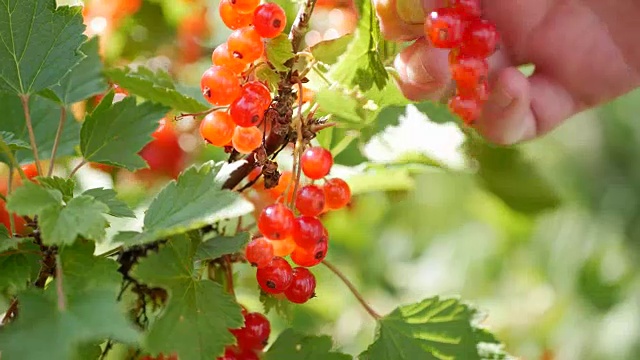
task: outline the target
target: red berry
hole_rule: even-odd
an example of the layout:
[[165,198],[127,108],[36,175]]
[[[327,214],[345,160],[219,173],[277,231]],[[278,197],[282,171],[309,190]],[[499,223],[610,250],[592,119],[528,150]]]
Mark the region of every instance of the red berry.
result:
[[311,147],[304,152],[301,158],[301,165],[303,173],[310,179],[317,180],[322,178],[328,175],[333,164],[333,156],[328,150],[321,147]]
[[260,359],[256,353],[252,350],[248,349],[241,349],[239,353],[237,355],[237,360],[260,360]]
[[251,81],[243,85],[242,89],[244,94],[251,94],[255,99],[259,100],[260,106],[265,110],[270,106],[272,99],[271,94],[268,88],[262,83],[258,81]]
[[451,0],[449,6],[459,11],[463,14],[469,17],[481,17],[481,7],[480,0]]
[[237,340],[239,348],[245,350],[261,350],[266,346],[271,330],[269,321],[265,316],[256,312],[251,313],[244,314],[244,326],[240,329],[230,330],[235,336]]
[[274,249],[270,241],[269,241],[263,237],[261,237],[251,241],[247,246],[245,250],[245,256],[248,262],[252,265],[258,267],[258,268],[266,266],[273,259],[274,255]]
[[233,121],[228,113],[223,111],[215,111],[205,116],[201,123],[199,128],[201,136],[209,143],[215,146],[221,147],[226,145],[231,141],[236,125]]
[[233,31],[227,41],[229,51],[233,54],[233,56],[249,63],[253,62],[261,57],[264,51],[264,44],[261,37],[253,27],[246,27]]
[[261,122],[264,116],[264,113],[271,103],[271,95],[269,91],[265,86],[258,82],[251,82],[243,86],[241,96],[232,103],[229,110],[232,118],[238,126],[246,127],[255,126]]
[[333,179],[327,180],[323,187],[324,191],[325,201],[327,208],[334,210],[342,208],[348,204],[351,198],[351,191],[349,185],[343,180],[339,178],[335,178]]
[[294,222],[292,235],[293,239],[299,247],[310,248],[314,247],[319,242],[327,240],[327,232],[321,221],[318,218],[310,216],[300,216],[295,219]]
[[287,207],[280,203],[275,203],[264,208],[261,213],[258,219],[258,227],[263,236],[272,240],[282,240],[288,237],[292,234],[294,223],[294,213]]
[[253,19],[253,14],[249,13],[245,14],[238,12],[233,6],[229,0],[222,0],[219,5],[219,13],[222,20],[226,26],[230,29],[235,30],[240,28],[245,27],[250,25]]
[[282,257],[288,256],[294,251],[297,246],[292,237],[288,237],[282,240],[269,240],[273,247],[274,251],[274,255]]
[[254,127],[244,127],[236,126],[232,138],[232,144],[235,150],[243,154],[249,154],[256,149],[262,144],[262,132],[258,128]]
[[280,257],[274,257],[270,263],[266,266],[258,269],[256,273],[256,277],[259,284],[263,291],[272,294],[278,294],[284,292],[289,286],[293,280],[292,269],[288,262],[284,259]]
[[464,19],[462,14],[460,11],[450,8],[441,8],[429,13],[425,21],[425,33],[433,46],[437,48],[442,48],[451,49],[460,45],[462,41],[464,26]]
[[450,68],[452,77],[456,82],[456,88],[472,89],[476,89],[479,84],[487,79],[488,73],[488,64],[486,59],[464,55],[460,55],[455,58],[454,62],[450,64]]
[[213,65],[221,66],[231,71],[236,74],[242,73],[245,69],[248,63],[244,61],[233,56],[233,55],[228,49],[228,45],[224,43],[216,47],[216,48],[212,53],[212,61]]
[[326,257],[328,250],[328,240],[318,242],[313,248],[308,248],[298,247],[293,251],[291,255],[291,259],[296,265],[306,267],[312,267],[320,263]]
[[27,178],[27,179],[31,180],[39,175],[35,163],[31,163],[33,164],[29,164],[21,166],[21,167]]
[[306,185],[298,190],[298,192],[296,195],[295,205],[300,214],[308,216],[316,216],[322,213],[324,209],[325,203],[325,198],[324,191],[319,187],[315,185]]
[[481,105],[478,99],[474,97],[467,97],[458,95],[451,98],[448,103],[448,106],[451,111],[462,119],[464,123],[469,124],[473,123],[479,116],[481,111]]
[[456,94],[465,97],[472,97],[477,99],[481,102],[485,102],[488,98],[489,94],[489,88],[487,80],[481,82],[474,88],[458,88]]
[[201,79],[201,90],[203,95],[208,102],[217,106],[228,105],[241,95],[241,89],[239,81],[236,75],[228,69],[218,66],[213,66],[204,72]]
[[237,353],[236,355],[237,348],[231,346],[227,346],[226,348],[225,346],[225,351],[223,356],[216,358],[216,360],[238,360]]
[[264,38],[273,38],[282,33],[286,25],[286,15],[283,9],[278,4],[272,3],[266,3],[257,7],[254,13],[253,23],[257,32]]
[[315,277],[306,267],[297,267],[293,269],[293,280],[290,286],[285,291],[285,295],[289,301],[299,304],[305,303],[315,295],[316,281]]
[[496,50],[499,39],[499,34],[494,24],[489,21],[481,19],[477,19],[470,22],[465,31],[461,48],[461,52],[466,55],[484,58],[491,56]]
[[249,14],[254,12],[254,11],[258,6],[260,2],[260,0],[230,0],[230,2],[233,8],[234,9],[238,12],[242,14]]

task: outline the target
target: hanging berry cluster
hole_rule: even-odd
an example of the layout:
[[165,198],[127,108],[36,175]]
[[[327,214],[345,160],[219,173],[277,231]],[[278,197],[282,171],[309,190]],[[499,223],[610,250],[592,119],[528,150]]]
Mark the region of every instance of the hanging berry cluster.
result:
[[456,95],[449,100],[449,109],[456,114],[467,124],[473,123],[480,115],[483,104],[487,99],[489,91],[488,82],[489,66],[487,60],[496,50],[500,38],[495,25],[491,22],[481,18],[481,9],[480,0],[451,0],[448,7],[437,9],[428,14],[425,23],[425,34],[435,48],[451,49],[449,60],[451,75],[456,84]]
[[244,320],[244,326],[239,329],[229,330],[235,337],[237,342],[237,346],[227,346],[223,355],[215,360],[259,360],[258,352],[261,352],[268,343],[268,339],[271,332],[271,327],[267,318],[262,314],[255,312],[248,312],[243,306],[242,313]]

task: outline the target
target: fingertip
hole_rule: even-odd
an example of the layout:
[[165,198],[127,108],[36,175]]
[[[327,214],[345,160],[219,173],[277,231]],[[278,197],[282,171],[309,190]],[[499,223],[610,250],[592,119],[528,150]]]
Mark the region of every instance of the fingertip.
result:
[[415,12],[423,13],[419,11],[414,12],[409,16],[405,10],[406,7],[417,0],[400,0],[403,1],[400,5],[397,0],[374,0],[374,6],[379,22],[381,31],[385,39],[396,41],[408,41],[416,39],[424,35],[424,30],[423,23],[414,21],[416,17]]
[[430,100],[435,100],[439,99],[450,80],[450,74],[448,66],[448,57],[447,52],[442,50],[431,47],[426,39],[422,38],[403,50],[395,59],[394,64],[398,73],[397,83],[404,96],[413,101]]

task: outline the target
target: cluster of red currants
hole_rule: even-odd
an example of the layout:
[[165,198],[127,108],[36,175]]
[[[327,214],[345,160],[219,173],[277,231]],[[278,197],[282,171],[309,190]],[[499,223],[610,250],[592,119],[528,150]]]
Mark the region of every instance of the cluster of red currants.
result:
[[226,42],[216,47],[212,54],[212,66],[203,73],[201,80],[202,94],[208,102],[216,106],[228,106],[227,110],[217,110],[207,115],[203,120],[200,127],[200,133],[207,142],[215,146],[233,146],[239,153],[248,154],[260,146],[263,138],[263,132],[269,132],[268,124],[263,122],[264,114],[272,102],[271,94],[268,88],[258,81],[248,81],[248,75],[244,74],[250,65],[262,57],[265,49],[263,38],[272,38],[281,34],[286,24],[286,16],[284,11],[279,5],[272,3],[259,4],[260,0],[222,0],[219,6],[220,15],[226,26],[233,30]]
[[[318,217],[324,212],[345,207],[351,199],[351,190],[344,180],[337,178],[325,179],[324,185],[320,187],[312,183],[301,187],[295,195],[294,206],[300,216],[295,217],[294,210],[283,203],[277,202],[265,207],[259,215],[257,224],[262,236],[251,241],[246,247],[245,256],[248,262],[257,267],[256,275],[258,283],[263,291],[270,294],[283,294],[289,301],[299,304],[305,303],[315,295],[316,278],[308,269],[323,261],[328,252],[328,232]],[[305,176],[312,181],[323,179],[328,175],[333,165],[333,157],[329,151],[321,147],[310,147],[301,155],[300,166]],[[290,255],[292,263],[299,266],[294,268],[283,258]]]
[[456,83],[456,95],[449,100],[449,109],[456,114],[467,124],[473,123],[480,115],[483,104],[487,99],[489,94],[488,79],[489,66],[487,60],[496,50],[499,40],[499,34],[494,24],[481,18],[481,0],[451,0],[448,7],[435,10],[428,14],[425,23],[425,34],[435,48],[451,49],[449,61],[452,78]]
[[268,343],[268,339],[270,335],[271,329],[268,319],[262,314],[255,312],[250,313],[243,307],[242,313],[244,318],[244,326],[239,329],[229,330],[236,338],[237,342],[237,346],[227,346],[223,356],[217,358],[217,360],[259,360],[258,352],[262,351]]

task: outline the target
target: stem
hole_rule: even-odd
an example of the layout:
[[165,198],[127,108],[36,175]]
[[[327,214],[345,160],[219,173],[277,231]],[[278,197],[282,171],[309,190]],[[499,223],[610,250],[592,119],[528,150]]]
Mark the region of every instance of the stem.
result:
[[[11,195],[12,190],[13,176],[13,170],[14,166],[10,164],[9,169],[9,178],[7,188],[7,196]],[[16,231],[15,219],[12,213],[9,213],[9,217],[10,227],[11,237],[13,237]]]
[[33,151],[34,159],[38,175],[42,175],[43,174],[38,153],[37,145],[33,128],[29,107],[29,95],[21,95],[20,97],[22,104],[26,123],[29,135],[31,146]]
[[57,129],[51,155],[50,165],[48,170],[47,177],[51,177],[53,173],[54,166],[56,154],[59,144],[63,130],[67,115],[66,107],[62,106],[61,108],[59,124]]
[[68,177],[70,179],[74,177],[76,173],[80,170],[80,168],[87,164],[87,162],[84,158],[71,172]]
[[7,199],[4,195],[0,193],[0,200],[6,202],[7,200]]
[[179,115],[175,116],[174,120],[177,121],[187,117],[190,117],[205,116],[217,110],[225,109],[228,107],[226,106],[217,106],[201,112],[193,113],[182,113]]
[[296,18],[292,26],[291,31],[289,35],[294,51],[295,52],[299,52],[305,35],[308,30],[309,26],[309,22],[317,0],[306,0],[303,7],[301,7]]
[[223,265],[226,278],[226,288],[229,293],[233,296],[235,297],[235,294],[233,280],[233,273],[232,264],[228,255],[223,256]]
[[63,289],[63,276],[60,257],[57,253],[55,257],[56,261],[56,266],[55,270],[56,278],[56,287],[58,310],[62,311],[66,311],[66,301]]
[[[4,140],[0,138],[0,149],[4,152],[5,152],[8,158],[10,167],[15,167],[18,171],[23,181],[27,181],[28,179],[26,175],[20,165],[15,158],[11,150],[8,145],[4,142]],[[11,175],[9,178],[9,183],[13,182],[12,181]]]
[[326,260],[323,260],[322,263],[324,265],[342,280],[349,289],[357,299],[366,311],[376,320],[380,319],[382,315],[380,315],[371,308],[364,299],[363,297],[355,287],[346,277],[341,271],[332,264]]
[[1,324],[4,325],[6,324],[17,315],[18,307],[18,299],[14,298],[11,303],[2,320]]

